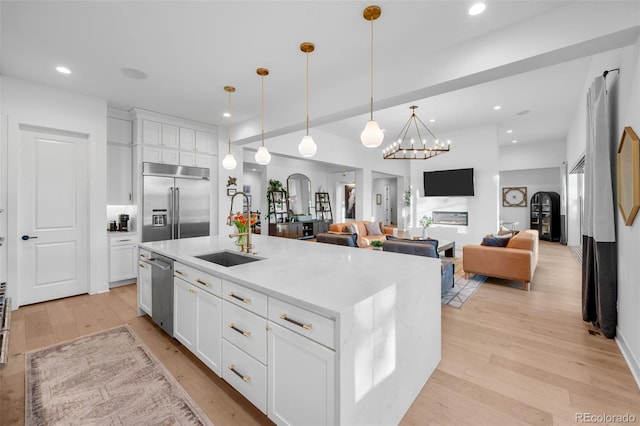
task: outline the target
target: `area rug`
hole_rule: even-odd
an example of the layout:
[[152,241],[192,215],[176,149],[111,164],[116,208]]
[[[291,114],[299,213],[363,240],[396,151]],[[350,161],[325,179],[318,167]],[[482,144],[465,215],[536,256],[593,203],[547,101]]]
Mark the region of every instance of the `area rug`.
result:
[[449,290],[441,296],[441,304],[457,308],[461,308],[462,306],[482,284],[487,278],[486,276],[478,275],[473,275],[470,279],[462,278],[457,278],[452,289]]
[[126,325],[26,354],[25,420],[27,425],[206,425],[212,424],[176,381],[128,326]]

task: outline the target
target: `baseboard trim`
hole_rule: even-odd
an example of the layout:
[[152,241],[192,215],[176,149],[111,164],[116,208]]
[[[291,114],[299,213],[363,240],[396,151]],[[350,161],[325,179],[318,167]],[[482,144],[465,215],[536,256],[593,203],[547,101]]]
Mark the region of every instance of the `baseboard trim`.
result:
[[616,327],[616,335],[615,340],[626,362],[629,367],[639,389],[640,389],[640,363],[634,356],[626,342],[623,335],[618,327]]

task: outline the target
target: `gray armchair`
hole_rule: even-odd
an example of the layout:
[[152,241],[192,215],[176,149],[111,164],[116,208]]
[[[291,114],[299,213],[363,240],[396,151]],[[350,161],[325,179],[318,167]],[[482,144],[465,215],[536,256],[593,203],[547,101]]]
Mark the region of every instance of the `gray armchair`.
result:
[[[383,243],[383,251],[385,251],[438,258],[437,249],[437,240],[412,240],[390,239]],[[453,288],[454,284],[455,266],[453,261],[441,259],[441,295]]]

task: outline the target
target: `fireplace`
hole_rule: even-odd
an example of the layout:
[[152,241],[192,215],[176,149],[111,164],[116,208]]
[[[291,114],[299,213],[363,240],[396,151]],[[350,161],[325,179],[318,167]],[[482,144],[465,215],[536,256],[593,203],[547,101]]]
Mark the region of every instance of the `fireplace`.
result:
[[460,212],[438,211],[433,211],[432,216],[433,224],[451,225],[455,225],[468,226],[468,212]]

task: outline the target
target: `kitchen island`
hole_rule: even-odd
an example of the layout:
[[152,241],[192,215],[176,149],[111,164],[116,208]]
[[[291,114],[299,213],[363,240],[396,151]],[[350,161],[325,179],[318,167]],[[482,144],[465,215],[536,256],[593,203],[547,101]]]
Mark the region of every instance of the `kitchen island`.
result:
[[[441,354],[440,264],[437,259],[330,245],[259,235],[252,235],[257,261],[227,268],[195,257],[221,251],[238,251],[231,238],[213,236],[139,244],[142,252],[147,250],[175,260],[175,302],[174,337],[191,345],[192,338],[181,337],[180,322],[185,310],[181,306],[183,295],[205,291],[209,293],[208,328],[220,328],[220,343],[208,342],[211,355],[199,357],[278,424],[334,424],[349,425],[398,424],[438,364]],[[206,273],[208,278],[186,282],[185,278],[190,271]],[[256,374],[245,374],[233,359],[246,360],[246,369],[255,368]],[[218,296],[221,300],[219,316],[212,315]],[[255,323],[263,324],[250,333],[242,330]],[[196,342],[193,346],[194,353],[204,352]],[[222,352],[221,361],[215,361],[216,351]]]

